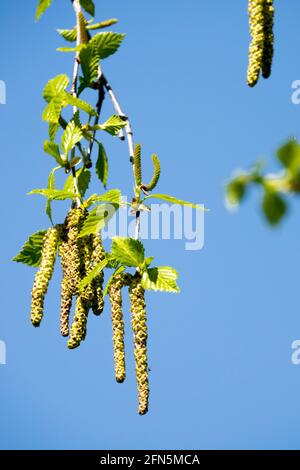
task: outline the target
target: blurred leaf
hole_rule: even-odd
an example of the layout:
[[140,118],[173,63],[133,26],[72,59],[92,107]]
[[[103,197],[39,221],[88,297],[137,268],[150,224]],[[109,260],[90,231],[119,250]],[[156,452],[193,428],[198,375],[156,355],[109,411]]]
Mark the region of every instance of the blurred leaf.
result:
[[285,201],[282,196],[281,196],[276,192],[271,191],[266,189],[263,199],[262,204],[262,208],[266,218],[268,222],[272,225],[276,225],[280,222],[287,211],[287,205]]
[[235,178],[227,184],[226,189],[226,196],[229,203],[234,206],[239,204],[244,198],[246,193],[247,183],[245,177],[240,176]]

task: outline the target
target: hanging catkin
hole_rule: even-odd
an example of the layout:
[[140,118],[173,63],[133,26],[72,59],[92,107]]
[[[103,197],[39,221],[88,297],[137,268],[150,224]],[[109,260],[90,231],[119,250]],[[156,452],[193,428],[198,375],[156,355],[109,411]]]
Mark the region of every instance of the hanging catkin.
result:
[[64,233],[62,242],[60,247],[61,263],[63,275],[61,287],[61,310],[60,314],[61,334],[64,336],[68,336],[69,332],[69,316],[72,303],[72,297],[77,294],[78,287],[81,279],[81,262],[79,248],[79,244],[77,238],[85,217],[84,211],[80,208],[72,208],[69,212],[64,225]]
[[[94,293],[92,303],[92,310],[95,315],[100,315],[103,311],[104,306],[103,291],[103,287],[104,275],[102,270],[92,281],[92,286]],[[102,242],[101,235],[93,235],[92,238],[92,258],[91,256],[93,266],[95,266],[105,259],[105,251]]]
[[43,313],[45,295],[46,295],[49,283],[51,279],[53,272],[60,230],[58,226],[49,229],[46,233],[43,242],[40,266],[36,274],[32,291],[31,316],[31,322],[35,327],[39,326],[42,319]]
[[274,9],[273,0],[265,0],[264,13],[264,43],[262,65],[262,75],[265,79],[269,78],[271,72],[272,62],[274,51],[274,35],[273,31],[274,19]]
[[120,275],[115,276],[114,280],[109,289],[109,294],[111,305],[111,313],[113,333],[114,362],[115,372],[115,377],[117,382],[122,383],[125,379],[126,374],[125,371],[125,359],[124,336],[124,324],[122,308],[122,289],[124,286],[129,284],[129,275],[118,274]]
[[139,406],[138,410],[141,415],[145,414],[148,410],[149,390],[147,356],[147,333],[146,312],[146,308],[144,296],[144,290],[141,284],[141,277],[137,272],[130,284],[129,291],[132,315],[131,322],[134,335],[134,352],[136,367],[136,375],[138,390],[138,396]]
[[249,60],[247,81],[249,86],[252,87],[257,83],[262,65],[264,49],[264,8],[265,0],[249,0],[248,7],[251,38],[252,38],[249,50]]

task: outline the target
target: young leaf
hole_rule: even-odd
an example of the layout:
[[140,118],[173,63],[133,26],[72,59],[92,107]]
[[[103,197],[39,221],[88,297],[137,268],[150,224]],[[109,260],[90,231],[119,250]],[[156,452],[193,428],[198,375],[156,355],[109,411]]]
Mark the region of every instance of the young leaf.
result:
[[59,129],[59,125],[58,121],[57,123],[50,122],[49,125],[49,129],[48,131],[49,137],[51,141],[54,141],[55,138],[58,130]]
[[95,15],[95,6],[93,1],[91,0],[79,0],[79,2],[83,9],[89,14],[94,17]]
[[43,112],[42,117],[43,120],[50,123],[57,124],[59,121],[60,116],[63,105],[63,100],[61,95],[57,95],[59,96],[54,97],[48,104]]
[[91,116],[96,116],[97,114],[96,110],[90,105],[84,101],[73,96],[70,93],[66,92],[65,93],[64,98],[67,103],[78,108],[82,110]]
[[175,269],[165,266],[161,267],[149,268],[143,272],[142,279],[142,285],[144,289],[149,290],[170,292],[179,293],[180,290],[176,282],[178,275]]
[[41,195],[52,200],[58,200],[73,199],[77,197],[77,196],[74,192],[55,189],[36,189],[29,192],[28,195],[33,195],[38,194],[36,195]]
[[55,158],[55,159],[59,165],[63,166],[64,163],[61,157],[58,144],[52,141],[45,141],[44,144],[44,151],[50,155]]
[[108,202],[114,204],[121,205],[122,203],[122,198],[121,191],[118,189],[111,189],[104,193],[100,196],[97,196],[97,201],[101,201]]
[[77,126],[76,125],[74,121],[70,121],[63,133],[61,140],[61,146],[63,151],[66,156],[70,150],[74,148],[74,147],[82,138],[82,133],[81,129]]
[[100,59],[104,59],[115,53],[118,49],[126,35],[113,32],[103,32],[101,33],[97,33],[90,42],[91,45],[96,47]]
[[103,145],[99,142],[98,144],[99,148],[98,157],[95,168],[97,176],[103,184],[104,188],[106,188],[108,175],[108,161],[106,153]]
[[[91,173],[87,168],[82,168],[76,171],[76,173],[78,190],[79,190],[81,197],[85,197],[84,196],[88,188],[91,178]],[[67,179],[64,186],[64,191],[67,191],[72,192],[74,189],[73,175],[71,173]]]
[[152,194],[150,195],[145,197],[144,199],[154,198],[164,200],[170,203],[174,204],[178,204],[184,206],[188,206],[196,209],[203,210],[208,210],[204,208],[204,206],[185,201],[177,199],[175,197],[164,194]]
[[39,0],[38,3],[37,10],[36,8],[36,13],[35,18],[37,22],[40,18],[49,7],[51,6],[52,0]]
[[101,125],[93,126],[97,130],[103,130],[114,136],[118,135],[119,131],[126,126],[126,121],[119,116],[117,115],[112,115],[106,122]]
[[19,254],[14,257],[13,260],[14,261],[26,264],[34,267],[38,267],[40,263],[44,237],[46,233],[46,229],[42,231],[39,231],[31,235],[24,245]]
[[77,38],[77,33],[76,28],[75,28],[71,30],[63,29],[57,29],[57,31],[66,41],[71,42],[75,42]]
[[79,235],[79,237],[83,237],[87,235],[94,234],[98,234],[114,215],[116,211],[119,207],[117,204],[106,203],[99,206],[91,211],[86,219]]
[[88,275],[84,277],[80,283],[79,288],[80,291],[82,291],[87,285],[91,283],[94,278],[104,269],[108,262],[105,258],[104,260],[103,260],[99,263],[90,271]]
[[111,252],[114,257],[118,260],[120,264],[131,267],[138,267],[142,265],[144,261],[145,257],[144,252],[144,248],[141,242],[137,240],[127,237],[114,237],[112,243],[112,247]]
[[110,277],[107,282],[107,283],[103,292],[103,296],[104,298],[107,294],[109,290],[109,289],[114,281],[115,275],[116,277],[119,273],[120,274],[125,271],[125,267],[124,266],[120,266],[116,268],[114,272]]
[[80,94],[82,90],[86,87],[90,86],[92,82],[93,82],[97,79],[99,71],[99,64],[100,56],[96,47],[96,45],[90,42],[90,43],[81,49],[80,54],[80,61],[83,77],[84,78],[80,77],[81,83],[79,87],[78,92]]
[[67,87],[70,81],[68,76],[64,74],[61,74],[49,80],[45,87],[43,91],[43,96],[45,100],[49,103],[52,99],[61,94]]
[[[55,190],[55,172],[62,167],[56,167],[54,168],[53,168],[49,175],[48,180],[48,184],[47,189],[53,190],[54,188]],[[52,214],[51,199],[47,198],[45,210],[47,215],[49,218],[51,223],[53,224]]]

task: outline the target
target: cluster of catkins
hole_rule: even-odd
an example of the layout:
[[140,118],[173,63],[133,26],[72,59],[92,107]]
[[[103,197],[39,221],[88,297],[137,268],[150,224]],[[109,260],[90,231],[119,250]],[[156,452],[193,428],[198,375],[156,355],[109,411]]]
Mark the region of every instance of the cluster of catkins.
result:
[[247,81],[249,86],[253,87],[257,82],[261,71],[263,78],[267,78],[270,76],[274,49],[274,36],[273,32],[274,16],[274,9],[273,0],[249,0],[248,8],[249,16],[250,31],[252,39],[249,50],[249,60]]
[[[75,207],[70,209],[64,224],[55,226],[48,229],[44,237],[39,270],[36,274],[32,291],[31,316],[31,322],[37,328],[40,324],[43,316],[44,302],[50,280],[52,276],[57,252],[61,258],[62,275],[61,290],[60,324],[61,334],[69,337],[67,346],[71,349],[78,347],[85,338],[86,334],[88,314],[91,308],[95,315],[100,315],[104,309],[103,292],[103,274],[102,270],[83,290],[78,289],[82,279],[98,264],[105,258],[105,253],[100,235],[90,235],[83,237],[78,236],[87,215],[86,211],[80,207]],[[132,318],[131,322],[134,336],[134,353],[136,365],[136,374],[138,390],[139,414],[145,414],[148,410],[149,391],[147,357],[147,330],[144,291],[141,282],[141,276],[138,272],[134,275],[126,273],[117,274],[110,283],[108,290],[111,304],[111,315],[112,319],[115,375],[117,382],[124,382],[125,376],[124,322],[122,308],[122,288],[128,286],[129,290]],[[75,311],[71,327],[69,327],[69,321],[73,299],[75,299]]]

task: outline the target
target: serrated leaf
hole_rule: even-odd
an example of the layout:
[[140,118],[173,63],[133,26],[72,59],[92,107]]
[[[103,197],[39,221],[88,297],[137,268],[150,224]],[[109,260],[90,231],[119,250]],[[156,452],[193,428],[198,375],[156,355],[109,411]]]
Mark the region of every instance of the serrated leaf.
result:
[[25,243],[23,247],[19,253],[13,258],[13,262],[14,261],[29,265],[29,266],[38,267],[40,263],[41,255],[43,244],[44,237],[46,233],[46,229],[42,231],[39,231],[31,235]]
[[108,175],[108,159],[103,145],[99,141],[98,145],[99,149],[98,156],[95,168],[97,176],[103,184],[104,188],[106,188]]
[[82,110],[91,116],[97,116],[97,112],[96,111],[91,105],[84,101],[71,95],[70,93],[66,92],[65,93],[64,97],[67,103],[78,108]]
[[145,290],[149,290],[170,292],[179,293],[180,290],[176,282],[178,275],[175,269],[170,267],[164,266],[162,267],[149,268],[143,272],[142,279],[142,285]]
[[106,203],[101,205],[91,211],[86,219],[79,235],[79,237],[83,237],[87,235],[94,234],[98,234],[115,214],[119,207],[119,205],[110,203]]
[[94,17],[95,15],[95,6],[93,1],[91,0],[79,0],[79,2],[83,9],[89,14]]
[[70,121],[65,129],[61,139],[61,146],[63,151],[65,155],[68,155],[68,152],[73,149],[78,142],[82,139],[82,132],[80,128],[76,125],[74,121]]
[[49,128],[48,132],[50,140],[53,141],[54,141],[55,138],[59,128],[59,124],[58,122],[56,123],[50,122],[49,124]]
[[42,119],[47,122],[55,124],[57,124],[59,121],[60,116],[63,105],[63,100],[61,94],[60,96],[58,95],[50,101],[44,110],[42,115]]
[[172,196],[170,196],[166,194],[152,194],[150,195],[145,197],[144,200],[151,198],[161,199],[173,204],[176,204],[184,206],[188,206],[196,209],[203,210],[208,210],[204,208],[204,206],[196,204],[186,201],[180,200]]
[[128,237],[114,237],[112,241],[112,247],[111,252],[114,257],[118,260],[120,264],[131,267],[138,267],[142,265],[145,259],[144,248],[141,242],[132,238]]
[[126,121],[119,116],[117,115],[113,115],[104,123],[93,127],[93,129],[98,130],[103,130],[114,136],[117,136],[120,130],[126,126]]
[[77,38],[77,33],[76,28],[70,30],[66,29],[57,29],[57,32],[67,41],[71,42],[75,42]]
[[51,189],[34,189],[27,194],[30,195],[41,195],[52,200],[58,200],[73,199],[77,197],[75,193],[70,191]]
[[102,32],[95,35],[90,42],[97,50],[100,59],[104,59],[115,53],[118,49],[126,35],[113,32]]
[[39,0],[38,3],[35,16],[36,21],[38,21],[40,18],[49,7],[51,6],[52,0]]
[[84,76],[79,78],[81,82],[78,91],[79,95],[83,89],[87,87],[97,79],[99,72],[99,64],[100,56],[95,44],[90,42],[90,43],[81,49],[80,54],[80,59],[81,69]]
[[61,157],[59,148],[58,144],[52,141],[45,141],[44,144],[44,151],[50,155],[55,158],[55,159],[59,165],[63,166],[64,163]]
[[114,272],[110,277],[107,282],[107,283],[103,292],[103,296],[104,298],[107,294],[109,290],[109,289],[113,282],[116,275],[120,274],[125,271],[125,267],[124,266],[120,266],[116,268]]
[[105,259],[100,262],[90,271],[88,275],[84,277],[80,283],[79,288],[80,291],[82,291],[87,285],[91,283],[94,278],[99,275],[100,272],[104,269],[108,262],[106,259]]
[[[79,192],[82,198],[85,194],[88,188],[91,178],[91,173],[88,169],[84,168],[80,169],[76,171],[77,184]],[[73,191],[74,189],[73,175],[71,173],[67,179],[64,186],[64,191]]]
[[101,195],[97,197],[97,201],[102,201],[109,202],[109,203],[121,205],[122,201],[122,195],[120,190],[118,189],[111,189]]
[[64,74],[61,74],[49,80],[44,88],[43,92],[43,96],[45,100],[49,103],[52,99],[58,95],[60,95],[67,87],[70,81],[68,76]]

